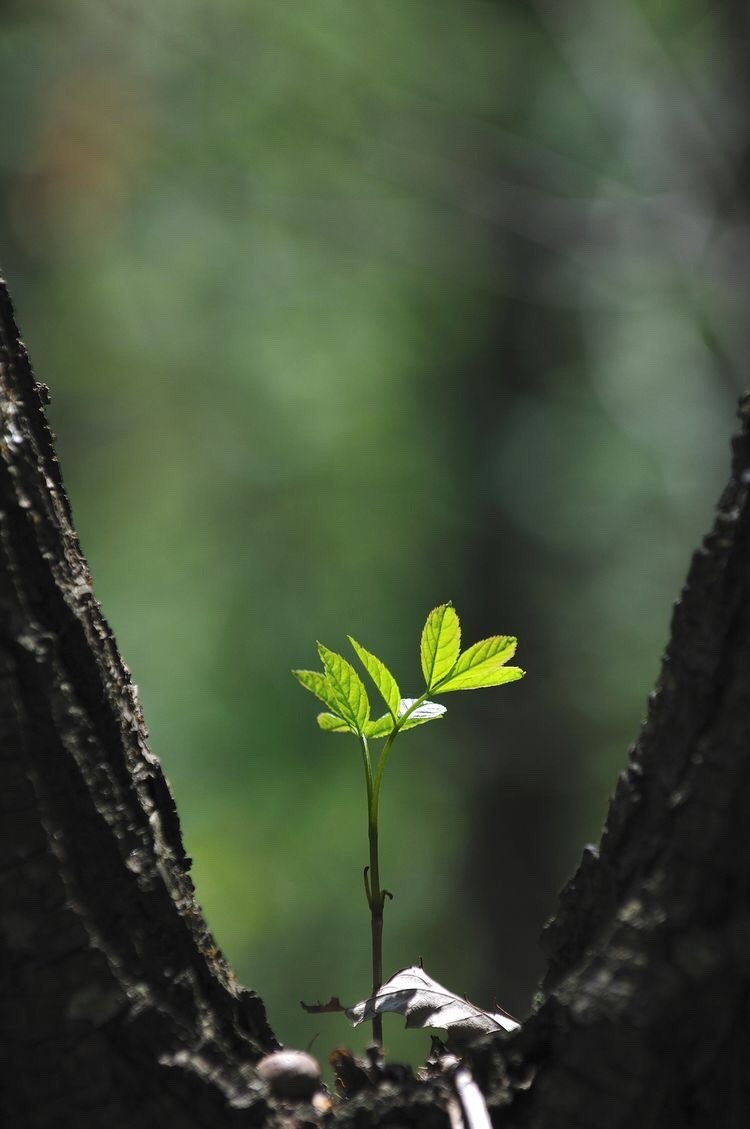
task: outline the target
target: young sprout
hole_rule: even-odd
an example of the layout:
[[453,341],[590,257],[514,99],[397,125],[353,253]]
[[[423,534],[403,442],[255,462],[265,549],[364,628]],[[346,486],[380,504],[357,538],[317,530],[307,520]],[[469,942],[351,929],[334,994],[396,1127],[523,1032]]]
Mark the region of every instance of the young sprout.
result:
[[[425,688],[417,698],[402,698],[398,683],[384,663],[350,636],[349,641],[362,665],[385,703],[387,712],[372,720],[367,692],[355,668],[343,657],[319,643],[318,648],[324,671],[296,670],[292,672],[304,688],[314,694],[327,708],[316,717],[320,728],[328,732],[355,735],[360,745],[366,782],[369,852],[369,864],[364,871],[365,891],[371,919],[372,957],[372,995],[376,995],[382,984],[382,935],[385,898],[392,896],[381,885],[378,845],[379,804],[384,770],[398,734],[440,718],[446,713],[446,707],[429,699],[431,695],[497,686],[520,679],[525,673],[521,668],[504,665],[514,656],[517,640],[510,636],[493,635],[460,652],[461,633],[458,615],[449,602],[433,609],[428,616],[421,635],[420,656]],[[373,1016],[373,1039],[382,1046],[382,1015]],[[377,759],[371,752],[369,742],[381,738],[384,742]]]

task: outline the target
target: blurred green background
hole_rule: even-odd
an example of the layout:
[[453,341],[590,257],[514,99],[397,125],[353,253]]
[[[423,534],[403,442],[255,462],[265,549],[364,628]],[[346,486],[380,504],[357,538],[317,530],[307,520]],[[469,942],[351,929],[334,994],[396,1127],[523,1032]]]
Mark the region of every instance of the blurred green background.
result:
[[[495,2],[488,0],[64,0],[0,4],[0,257],[39,379],[49,383],[62,466],[98,594],[141,692],[154,746],[175,791],[200,903],[238,977],[262,993],[278,1036],[290,1045],[364,1044],[343,1017],[303,1015],[299,999],[359,999],[368,991],[368,919],[361,882],[366,853],[364,794],[357,743],[317,732],[314,701],[289,676],[290,667],[315,665],[314,639],[343,650],[347,631],[389,662],[407,693],[418,688],[417,636],[428,609],[449,598],[458,606],[468,642],[494,632],[518,634],[525,681],[482,694],[450,696],[446,721],[403,738],[386,775],[382,815],[383,881],[397,895],[387,908],[384,962],[389,973],[421,956],[434,977],[477,1000],[526,1014],[544,964],[536,939],[585,843],[597,840],[608,797],[642,716],[668,630],[670,609],[726,473],[735,399],[746,378],[748,98],[742,6],[666,0]],[[416,1060],[429,1040],[387,1023],[388,1048]]]

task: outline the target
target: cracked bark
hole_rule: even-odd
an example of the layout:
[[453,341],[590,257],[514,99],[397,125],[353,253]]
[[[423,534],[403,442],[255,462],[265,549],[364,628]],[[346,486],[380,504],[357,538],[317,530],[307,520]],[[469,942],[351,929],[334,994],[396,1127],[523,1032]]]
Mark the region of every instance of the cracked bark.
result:
[[512,1100],[512,1125],[569,1127],[740,1126],[750,1121],[748,974],[750,970],[750,549],[750,396],[740,403],[741,432],[735,440],[731,479],[720,501],[713,530],[693,558],[684,590],[674,612],[670,641],[642,731],[631,752],[630,767],[619,779],[599,850],[587,849],[577,873],[563,892],[557,917],[546,929],[545,944],[549,960],[543,1005],[527,1024],[512,1054],[523,1066],[536,1062],[532,1086]]
[[[311,1123],[317,1119],[310,1105],[284,1106],[271,1098],[253,1068],[262,1054],[277,1045],[258,995],[238,986],[209,935],[195,902],[171,794],[151,752],[135,691],[96,601],[76,537],[44,417],[42,387],[35,384],[4,287],[0,293],[0,1048],[0,1124],[16,1127],[242,1126]],[[750,400],[744,400],[729,486],[719,504],[714,530],[696,555],[673,620],[672,638],[643,729],[615,793],[600,848],[587,850],[544,937],[549,963],[540,1006],[517,1034],[481,1041],[468,1054],[497,1126],[543,1128],[741,1126],[750,1120],[748,974],[750,967],[750,633],[749,566]],[[447,1126],[446,1094],[439,1084],[392,1080],[342,1106],[334,1119],[360,1129],[384,1125]]]
[[92,592],[91,581],[74,532],[44,416],[41,395],[16,332],[6,289],[0,296],[0,924],[0,1124],[9,1126],[256,1125],[268,1115],[262,1091],[254,1079],[253,1062],[275,1043],[258,996],[240,989],[214,947],[194,900],[172,799],[157,760],[151,755],[135,690]]

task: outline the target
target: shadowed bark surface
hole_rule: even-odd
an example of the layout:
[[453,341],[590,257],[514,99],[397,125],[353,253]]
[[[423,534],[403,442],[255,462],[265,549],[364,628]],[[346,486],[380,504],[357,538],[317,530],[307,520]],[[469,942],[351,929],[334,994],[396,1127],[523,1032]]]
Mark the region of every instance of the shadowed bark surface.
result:
[[[0,295],[0,1047],[0,1124],[17,1127],[300,1125],[322,1119],[307,1103],[285,1106],[272,1099],[253,1067],[276,1044],[259,997],[237,985],[209,936],[193,895],[171,795],[152,754],[133,687],[94,597],[70,517],[44,416],[42,388],[35,384],[4,288]],[[745,400],[729,485],[720,503],[714,529],[694,558],[648,718],[615,794],[600,850],[588,849],[544,938],[549,962],[541,1005],[518,1033],[478,1043],[467,1056],[497,1126],[571,1127],[728,1127],[748,1124],[750,890],[750,513],[750,401]],[[445,1084],[417,1083],[397,1071],[338,1110],[335,1120],[363,1129],[399,1125],[448,1126]]]
[[557,917],[547,928],[544,943],[549,959],[544,1002],[515,1042],[510,1060],[533,1085],[511,1098],[485,1050],[482,1057],[486,1083],[494,1072],[497,1103],[512,1102],[507,1125],[572,1127],[742,1126],[750,1119],[748,974],[750,970],[750,561],[750,397],[740,404],[741,432],[735,440],[731,480],[720,501],[714,528],[694,557],[684,591],[673,615],[671,638],[642,732],[631,752],[631,765],[619,780],[599,850],[587,849],[578,871],[563,892]]
[[6,290],[0,293],[0,966],[0,1122],[3,1126],[259,1124],[267,1113],[251,1065],[275,1043],[258,996],[238,988],[214,946],[195,903],[172,799],[157,761],[151,755],[136,693],[93,594],[90,578],[74,532],[42,408],[43,389],[36,385],[16,332]]

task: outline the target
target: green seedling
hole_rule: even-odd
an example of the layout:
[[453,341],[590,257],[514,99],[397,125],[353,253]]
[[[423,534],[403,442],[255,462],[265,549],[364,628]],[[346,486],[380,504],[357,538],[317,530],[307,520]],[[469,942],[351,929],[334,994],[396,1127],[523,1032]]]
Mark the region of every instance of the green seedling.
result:
[[[360,744],[366,784],[369,851],[369,864],[364,870],[364,885],[371,921],[372,955],[372,996],[376,995],[382,984],[382,949],[384,900],[392,895],[381,885],[378,844],[379,804],[384,771],[395,741],[400,733],[443,717],[446,707],[431,700],[432,695],[498,686],[522,678],[525,672],[521,668],[504,665],[514,656],[517,641],[514,637],[497,635],[481,641],[460,652],[461,634],[459,618],[451,603],[434,608],[428,616],[421,635],[420,656],[425,688],[417,698],[402,698],[397,681],[382,661],[349,636],[349,642],[385,704],[388,711],[373,720],[366,688],[356,670],[344,657],[318,643],[318,651],[323,664],[323,671],[296,670],[292,672],[304,688],[316,696],[327,708],[317,716],[318,725],[325,732],[354,735]],[[382,1015],[373,1016],[373,1038],[382,1046]],[[385,741],[377,758],[370,751],[370,741]]]

